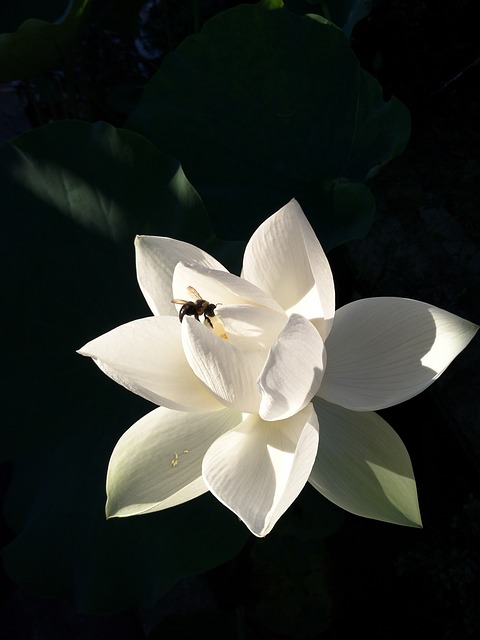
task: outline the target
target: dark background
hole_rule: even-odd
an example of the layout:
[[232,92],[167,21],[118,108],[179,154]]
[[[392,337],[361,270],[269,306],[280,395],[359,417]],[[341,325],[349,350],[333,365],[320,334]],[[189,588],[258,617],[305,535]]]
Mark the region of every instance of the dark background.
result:
[[[424,527],[420,531],[347,516],[340,528],[322,544],[311,546],[280,531],[266,541],[251,539],[238,558],[206,574],[183,579],[150,611],[126,611],[99,617],[77,614],[70,598],[52,600],[22,591],[3,574],[0,628],[5,638],[52,640],[64,638],[87,639],[188,638],[209,633],[222,638],[315,638],[328,640],[368,634],[370,638],[404,638],[417,633],[444,640],[480,639],[480,438],[478,394],[478,339],[431,390],[404,404],[381,413],[401,436],[410,453],[416,475]],[[404,101],[412,115],[412,135],[406,151],[369,183],[378,204],[377,218],[368,237],[333,251],[330,255],[340,296],[339,305],[355,296],[402,295],[428,301],[475,322],[479,322],[480,224],[478,215],[480,162],[479,77],[479,42],[474,0],[376,1],[370,15],[355,27],[351,44],[363,67],[379,79],[387,97],[392,94]],[[141,89],[167,52],[193,31],[190,4],[183,0],[170,0],[162,4],[138,2],[148,20],[141,34],[150,58],[140,55],[126,26],[109,23],[109,2],[99,3],[103,10],[88,28],[80,46],[89,69],[89,96],[79,95],[80,115],[93,122],[100,118],[120,127]],[[33,113],[26,85],[16,83],[3,89],[5,122],[15,136],[19,126],[35,127],[52,119],[51,105],[41,104],[40,113]],[[238,2],[201,2],[200,22]],[[130,89],[121,95],[116,90],[120,79]],[[3,527],[3,543],[14,534]],[[8,483],[8,467],[1,477]]]

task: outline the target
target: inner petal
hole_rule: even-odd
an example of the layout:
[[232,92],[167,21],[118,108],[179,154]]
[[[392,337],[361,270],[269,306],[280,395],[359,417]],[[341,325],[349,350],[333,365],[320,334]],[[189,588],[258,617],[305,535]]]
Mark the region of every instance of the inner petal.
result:
[[258,413],[260,397],[256,387],[256,381],[263,367],[267,351],[266,349],[247,350],[235,347],[229,339],[225,340],[221,339],[211,330],[201,323],[190,317],[185,317],[182,326],[182,343],[187,360],[196,376],[206,385],[217,399],[225,406],[237,409],[247,413]]
[[335,310],[335,295],[333,277],[327,258],[312,228],[297,202],[293,200],[264,222],[255,232],[246,247],[244,258],[242,276],[272,295],[289,314],[297,313],[311,320],[315,319],[322,320],[316,327],[321,331],[322,339],[326,338],[331,327]]
[[318,332],[310,321],[302,316],[293,313],[289,319],[287,324],[270,350],[263,369],[257,383],[258,388],[262,398],[259,413],[264,420],[278,420],[288,418],[304,408],[319,389],[325,368],[326,354],[324,343]]
[[202,298],[214,304],[231,305],[247,304],[265,307],[281,313],[283,311],[280,305],[266,293],[256,286],[245,280],[228,272],[207,268],[197,263],[193,264],[181,262],[176,265],[173,276],[172,289],[174,299],[192,299],[189,287],[194,287]]
[[279,334],[286,325],[288,318],[284,312],[279,313],[266,308],[252,305],[218,305],[215,312],[220,321],[231,344],[237,348],[249,350],[268,349],[277,339]]

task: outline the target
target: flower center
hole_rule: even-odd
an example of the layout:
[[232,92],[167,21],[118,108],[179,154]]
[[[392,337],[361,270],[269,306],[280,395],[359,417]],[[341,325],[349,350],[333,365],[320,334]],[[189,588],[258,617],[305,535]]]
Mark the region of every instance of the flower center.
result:
[[219,337],[225,340],[229,340],[227,335],[223,324],[219,318],[215,315],[211,318],[211,324],[212,324],[211,328],[214,333]]

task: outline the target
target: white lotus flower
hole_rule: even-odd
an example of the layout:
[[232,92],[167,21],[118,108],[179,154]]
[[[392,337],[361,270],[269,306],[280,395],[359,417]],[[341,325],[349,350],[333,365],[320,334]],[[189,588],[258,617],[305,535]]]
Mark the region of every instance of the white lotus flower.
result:
[[355,514],[403,525],[421,526],[414,476],[406,448],[390,426],[374,411],[400,403],[421,392],[435,380],[472,339],[478,327],[450,313],[418,301],[393,297],[358,300],[335,311],[333,278],[326,256],[298,203],[293,200],[257,228],[245,250],[242,278],[229,273],[218,261],[197,247],[169,238],[142,236],[136,238],[137,275],[140,286],[153,315],[121,326],[86,344],[79,353],[92,357],[103,372],[128,389],[161,406],[140,419],[120,439],[111,456],[107,478],[107,516],[128,516],[156,511],[185,502],[208,491],[235,513],[257,537],[268,534],[308,481],[332,502]]

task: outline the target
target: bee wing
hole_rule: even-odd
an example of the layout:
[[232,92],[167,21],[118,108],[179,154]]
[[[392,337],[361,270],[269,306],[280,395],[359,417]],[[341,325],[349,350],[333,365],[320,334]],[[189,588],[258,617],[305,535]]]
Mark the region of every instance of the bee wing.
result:
[[202,298],[198,292],[194,287],[190,286],[187,287],[187,288],[190,293],[198,300],[201,300]]
[[189,301],[181,299],[172,299],[171,302],[175,304],[188,304],[192,301]]

